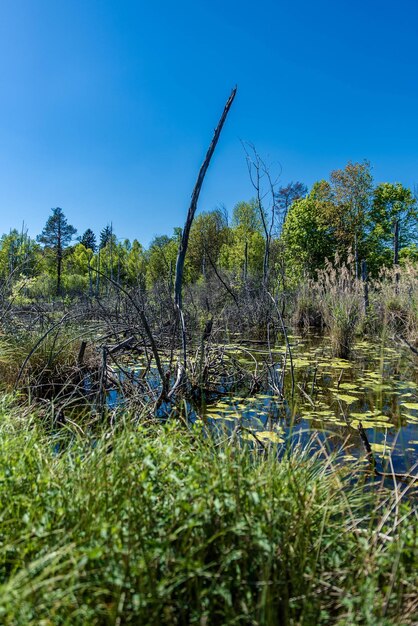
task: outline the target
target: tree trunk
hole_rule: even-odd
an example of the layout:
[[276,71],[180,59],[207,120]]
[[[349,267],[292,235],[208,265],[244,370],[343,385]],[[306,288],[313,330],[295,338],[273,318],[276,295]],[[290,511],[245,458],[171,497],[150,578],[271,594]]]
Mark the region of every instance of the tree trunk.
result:
[[357,234],[355,234],[354,241],[354,251],[355,271],[355,278],[358,279],[359,277],[359,267],[358,248],[358,241]]
[[61,245],[59,242],[57,249],[57,295],[60,296],[61,294],[61,283],[62,261],[62,252]]
[[266,289],[268,289],[268,282],[269,264],[270,248],[271,238],[269,234],[266,237],[265,244],[265,248],[263,264],[263,284]]
[[394,256],[395,278],[395,290],[398,294],[398,288],[399,278],[400,278],[398,269],[399,259],[399,219],[396,219],[394,227]]
[[180,242],[176,265],[175,286],[175,304],[182,327],[183,361],[185,369],[187,360],[186,351],[186,338],[183,313],[182,312],[182,289],[185,259],[189,240],[190,231],[197,207],[198,200],[203,182],[212,157],[221,133],[222,129],[235,96],[237,88],[235,87],[227,101],[223,112],[216,128],[204,161],[200,169],[196,183],[193,191],[192,196]]
[[62,257],[62,245],[61,222],[61,217],[58,221],[57,240],[57,295],[59,296],[61,293],[61,279]]
[[101,269],[100,264],[100,260],[101,254],[100,249],[99,247],[96,264],[97,266],[96,285],[96,297],[100,296],[99,295],[100,287],[100,271]]

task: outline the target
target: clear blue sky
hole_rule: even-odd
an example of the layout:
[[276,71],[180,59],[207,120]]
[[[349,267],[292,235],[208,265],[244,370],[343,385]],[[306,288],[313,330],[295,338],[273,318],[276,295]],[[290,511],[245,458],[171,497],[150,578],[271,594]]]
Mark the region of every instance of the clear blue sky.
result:
[[147,245],[155,234],[171,234],[172,228],[183,223],[195,177],[231,87],[238,83],[238,93],[205,182],[199,210],[209,210],[223,203],[230,210],[237,201],[252,196],[240,139],[252,141],[264,157],[281,165],[283,184],[298,179],[310,184],[351,160],[370,159],[376,181],[400,181],[412,187],[418,180],[418,48],[417,44],[418,4],[417,0],[261,0],[255,1],[201,0],[0,0],[0,233],[25,222],[32,236],[40,232],[52,207],[60,206],[80,234],[89,226],[97,233],[110,220],[118,237],[137,238]]

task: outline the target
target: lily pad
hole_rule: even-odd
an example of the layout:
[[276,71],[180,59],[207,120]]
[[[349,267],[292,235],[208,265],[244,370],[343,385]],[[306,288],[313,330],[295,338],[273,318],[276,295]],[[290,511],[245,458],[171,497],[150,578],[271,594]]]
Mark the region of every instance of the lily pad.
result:
[[274,443],[283,443],[284,439],[276,432],[272,431],[259,431],[255,433],[258,438],[264,441],[270,441]]
[[387,444],[373,443],[370,444],[370,445],[373,452],[380,454],[389,456],[390,454],[390,449]]
[[410,403],[403,403],[402,401],[401,405],[405,408],[411,410],[418,411],[418,402]]
[[358,398],[354,396],[351,396],[347,394],[337,394],[336,397],[340,400],[347,403],[347,404],[351,404],[359,400],[358,399]]

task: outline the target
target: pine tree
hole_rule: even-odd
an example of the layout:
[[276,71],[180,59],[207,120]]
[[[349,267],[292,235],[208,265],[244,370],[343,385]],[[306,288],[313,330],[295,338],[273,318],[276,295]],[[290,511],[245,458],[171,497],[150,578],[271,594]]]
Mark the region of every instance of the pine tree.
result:
[[84,232],[84,233],[80,239],[80,243],[84,245],[85,248],[90,249],[94,252],[96,252],[97,248],[96,237],[93,231],[89,228]]
[[58,207],[50,210],[52,210],[52,214],[48,219],[42,232],[36,239],[46,247],[51,249],[55,252],[57,273],[57,295],[61,294],[61,275],[63,252],[70,242],[73,236],[77,231],[72,225],[68,224],[67,220],[61,208]]
[[101,233],[100,234],[100,241],[99,248],[102,249],[109,243],[112,242],[112,243],[116,243],[116,238],[113,232],[112,224],[110,225],[106,225],[106,227],[102,229]]

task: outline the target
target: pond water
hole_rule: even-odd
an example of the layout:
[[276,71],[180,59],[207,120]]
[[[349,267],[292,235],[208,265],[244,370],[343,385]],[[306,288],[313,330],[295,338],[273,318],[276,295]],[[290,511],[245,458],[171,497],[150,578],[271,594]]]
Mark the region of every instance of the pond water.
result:
[[[364,448],[358,432],[359,421],[363,425],[375,456],[385,469],[392,462],[395,472],[407,472],[418,461],[418,363],[410,352],[399,346],[361,340],[355,343],[351,360],[332,358],[329,337],[292,335],[290,339],[295,375],[295,394],[291,400],[290,372],[286,373],[285,400],[280,402],[271,392],[263,392],[250,397],[232,394],[225,396],[215,404],[195,408],[194,419],[203,421],[231,432],[241,425],[241,437],[264,443],[284,443],[291,437],[307,441],[317,432],[321,433],[321,438],[331,450],[340,449],[348,462],[364,456]],[[253,366],[253,359],[248,356],[248,349],[233,345],[228,347],[242,363]],[[266,349],[251,349],[251,353],[260,361],[269,357]],[[273,359],[278,362],[285,349],[282,345],[273,351]]]
[[[288,358],[285,380],[285,400],[281,400],[269,390],[251,396],[246,393],[226,393],[219,397],[218,401],[188,405],[187,418],[197,425],[208,425],[227,434],[238,433],[241,439],[247,439],[262,447],[268,445],[285,444],[296,439],[306,444],[315,433],[329,450],[338,450],[347,462],[366,457],[358,430],[359,422],[363,425],[380,469],[402,473],[411,470],[418,459],[418,361],[409,350],[390,342],[358,340],[349,361],[332,357],[329,337],[311,335],[303,336],[293,335],[289,337],[293,359],[295,378],[295,391],[292,399]],[[230,344],[222,349],[245,368],[254,369],[255,359],[260,365],[270,359],[267,347]],[[279,369],[285,349],[285,344],[276,346],[271,353]]]

